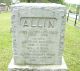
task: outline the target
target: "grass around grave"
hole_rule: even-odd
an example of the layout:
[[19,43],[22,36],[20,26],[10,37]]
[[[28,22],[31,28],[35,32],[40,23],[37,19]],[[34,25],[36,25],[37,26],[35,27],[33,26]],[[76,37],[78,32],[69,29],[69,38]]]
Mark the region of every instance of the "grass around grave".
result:
[[8,64],[10,61],[12,54],[11,56],[12,52],[11,48],[12,50],[11,45],[11,39],[10,26],[10,13],[1,13],[0,16],[0,71],[7,71],[7,68]]
[[[75,27],[70,25],[66,25],[65,39],[65,45],[64,54],[65,60],[68,66],[69,70],[70,71],[80,71],[80,30]],[[68,22],[68,24],[69,24],[69,23]]]
[[[65,60],[67,64],[69,71],[80,71],[80,30],[74,27],[75,26],[67,25],[72,22],[70,22],[69,20],[69,22],[66,26],[65,35],[65,43],[64,54]],[[12,46],[11,42],[12,40],[10,39],[12,39],[10,31],[10,26],[11,28],[10,22],[10,18],[11,14],[9,13],[1,13],[0,16],[0,71],[8,71],[8,65],[11,59],[12,55],[12,48],[11,44]]]

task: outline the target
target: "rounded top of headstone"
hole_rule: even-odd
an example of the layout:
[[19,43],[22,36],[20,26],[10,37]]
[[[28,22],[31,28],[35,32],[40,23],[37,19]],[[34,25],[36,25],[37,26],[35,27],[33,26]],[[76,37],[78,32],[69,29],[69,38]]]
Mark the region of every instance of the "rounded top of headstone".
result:
[[29,7],[34,7],[38,8],[47,7],[51,7],[56,8],[54,7],[59,8],[65,8],[65,6],[60,4],[52,3],[19,3],[11,6],[20,7],[26,7],[24,6]]

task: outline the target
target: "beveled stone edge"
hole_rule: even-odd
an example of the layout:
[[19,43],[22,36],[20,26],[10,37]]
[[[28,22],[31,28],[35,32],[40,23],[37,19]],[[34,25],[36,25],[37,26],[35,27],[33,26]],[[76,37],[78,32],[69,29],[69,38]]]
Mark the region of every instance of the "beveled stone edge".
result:
[[51,70],[57,70],[55,69],[63,70],[67,70],[67,66],[65,62],[63,56],[62,58],[62,65],[26,65],[24,66],[14,65],[14,61],[12,57],[12,59],[9,65],[8,64],[8,69],[11,69],[9,70],[14,69],[31,69],[44,70],[48,70],[46,69]]

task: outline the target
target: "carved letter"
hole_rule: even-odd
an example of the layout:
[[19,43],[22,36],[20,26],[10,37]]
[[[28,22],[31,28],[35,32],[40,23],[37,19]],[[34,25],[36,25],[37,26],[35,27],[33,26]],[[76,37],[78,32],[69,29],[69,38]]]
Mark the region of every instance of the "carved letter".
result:
[[24,19],[24,23],[23,23],[25,27],[26,25],[28,28],[28,24],[26,18]]
[[54,27],[53,23],[49,20],[49,23],[48,28],[54,28]]

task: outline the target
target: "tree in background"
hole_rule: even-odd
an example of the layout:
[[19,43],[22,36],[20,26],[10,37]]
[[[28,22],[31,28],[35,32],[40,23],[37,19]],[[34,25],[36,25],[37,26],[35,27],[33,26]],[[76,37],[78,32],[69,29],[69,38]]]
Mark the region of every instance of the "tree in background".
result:
[[53,3],[58,3],[63,4],[64,0],[47,0]]
[[[27,2],[27,0],[21,0],[19,1],[22,2]],[[29,1],[31,0],[28,0]]]
[[28,2],[28,3],[32,2],[36,2],[36,0],[20,0],[20,2]]
[[20,0],[20,2],[29,2],[27,3],[34,2],[42,2],[40,3],[44,2],[48,2],[57,3],[63,4],[64,0]]
[[0,3],[5,3],[7,7],[7,10],[9,10],[11,4],[11,0],[0,0]]
[[11,5],[11,0],[4,0],[4,1],[9,8],[9,5]]
[[0,3],[3,3],[4,1],[5,0],[0,0]]
[[[20,2],[29,2],[27,3],[34,2],[47,2],[47,1],[55,3],[61,3],[62,4],[64,0],[20,0]],[[0,0],[0,3],[6,3],[8,7],[11,3],[11,0]]]
[[0,3],[5,3],[8,7],[11,3],[11,0],[0,0]]

